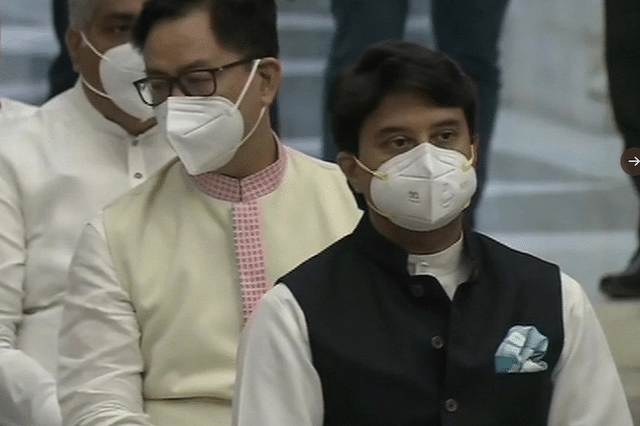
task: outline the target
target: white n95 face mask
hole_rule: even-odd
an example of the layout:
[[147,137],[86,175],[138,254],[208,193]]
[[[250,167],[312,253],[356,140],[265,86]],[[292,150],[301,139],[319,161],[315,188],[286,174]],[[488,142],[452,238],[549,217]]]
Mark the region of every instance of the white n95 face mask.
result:
[[105,92],[98,90],[81,77],[84,85],[97,94],[110,100],[124,112],[144,122],[153,117],[153,109],[142,101],[133,82],[146,77],[144,59],[129,42],[115,47],[102,54],[89,42],[85,35],[81,31],[81,36],[84,42],[100,59],[99,71],[101,82]]
[[251,72],[239,97],[235,104],[225,97],[219,96],[200,97],[192,96],[171,96],[157,108],[156,114],[160,126],[165,129],[168,140],[190,175],[195,175],[217,170],[227,164],[235,155],[240,146],[254,133],[266,110],[266,105],[261,110],[258,118],[252,129],[243,137],[245,125],[242,115],[238,108],[248,89],[256,73],[260,60],[254,60]]
[[468,206],[477,184],[475,170],[472,166],[473,160],[473,145],[471,159],[467,159],[464,155],[454,150],[439,148],[430,143],[421,143],[416,147],[385,162],[376,171],[372,171],[354,157],[358,165],[373,175],[370,185],[371,196],[374,210],[400,227],[415,231],[429,231],[441,228],[449,223],[455,218]]

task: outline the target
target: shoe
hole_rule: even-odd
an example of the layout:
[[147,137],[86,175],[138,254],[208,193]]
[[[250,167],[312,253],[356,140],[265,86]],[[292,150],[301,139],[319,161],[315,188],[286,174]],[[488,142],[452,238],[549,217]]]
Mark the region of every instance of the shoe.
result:
[[613,298],[640,298],[640,249],[638,249],[633,256],[625,270],[619,274],[605,276],[600,283],[600,290],[605,294]]
[[605,294],[613,298],[640,298],[640,272],[633,274],[625,274],[604,276],[600,283],[600,290]]

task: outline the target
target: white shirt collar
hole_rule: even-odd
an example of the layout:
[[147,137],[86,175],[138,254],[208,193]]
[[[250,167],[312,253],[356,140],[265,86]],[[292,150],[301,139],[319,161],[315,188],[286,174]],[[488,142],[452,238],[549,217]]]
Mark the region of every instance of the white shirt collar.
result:
[[423,255],[413,254],[409,254],[407,264],[408,271],[410,275],[431,275],[437,278],[451,300],[458,286],[467,280],[471,274],[472,270],[471,262],[464,252],[464,242],[462,234],[459,239],[451,246],[437,253]]
[[449,274],[459,268],[463,261],[463,235],[453,244],[447,248],[439,252],[431,254],[409,254],[408,259],[408,270],[410,275],[425,275],[427,274],[435,276]]

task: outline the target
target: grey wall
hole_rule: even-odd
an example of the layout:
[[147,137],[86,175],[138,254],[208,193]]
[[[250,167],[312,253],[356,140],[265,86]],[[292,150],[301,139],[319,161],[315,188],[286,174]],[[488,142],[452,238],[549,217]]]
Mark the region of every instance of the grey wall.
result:
[[532,111],[597,131],[612,131],[611,113],[606,96],[606,78],[603,60],[604,25],[602,0],[511,0],[503,31],[501,47],[502,53],[503,85],[502,98],[505,106]]

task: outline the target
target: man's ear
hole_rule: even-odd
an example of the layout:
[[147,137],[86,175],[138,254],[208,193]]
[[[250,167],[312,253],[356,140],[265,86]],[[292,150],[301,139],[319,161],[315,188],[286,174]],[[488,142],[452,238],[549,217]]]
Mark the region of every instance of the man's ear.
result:
[[361,178],[360,169],[356,163],[355,159],[354,154],[344,151],[340,151],[337,156],[337,163],[340,168],[347,179],[350,185],[356,193],[362,193],[361,182]]
[[78,65],[78,56],[80,48],[82,44],[82,38],[79,30],[74,28],[70,28],[67,32],[66,36],[66,40],[69,53],[73,65],[73,69],[75,72],[79,72]]
[[478,134],[477,133],[473,135],[472,139],[471,150],[472,148],[474,154],[473,158],[474,158],[472,165],[473,168],[476,169],[479,162],[480,155],[480,138]]
[[258,68],[258,74],[261,78],[260,89],[260,93],[262,100],[265,105],[271,105],[274,101],[280,85],[282,77],[282,69],[281,62],[275,58],[263,58]]

